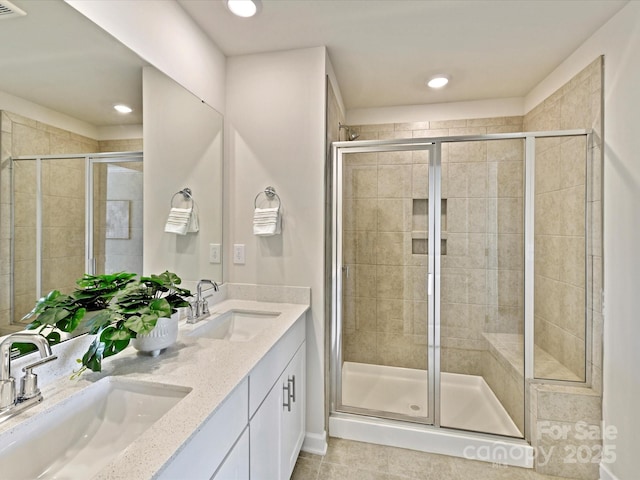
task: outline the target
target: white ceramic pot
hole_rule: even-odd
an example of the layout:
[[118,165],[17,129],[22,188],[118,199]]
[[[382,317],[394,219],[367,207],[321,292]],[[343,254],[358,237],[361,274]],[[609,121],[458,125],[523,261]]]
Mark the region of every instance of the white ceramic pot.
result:
[[180,317],[179,312],[176,312],[171,318],[165,317],[158,318],[155,328],[149,334],[138,334],[136,338],[131,341],[134,348],[141,352],[146,353],[154,357],[160,354],[162,351],[176,342],[178,334],[178,321]]

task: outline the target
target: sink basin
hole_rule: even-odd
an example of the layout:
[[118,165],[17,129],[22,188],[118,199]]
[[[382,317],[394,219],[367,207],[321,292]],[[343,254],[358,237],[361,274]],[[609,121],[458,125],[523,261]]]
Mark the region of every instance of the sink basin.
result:
[[189,393],[189,388],[106,377],[56,405],[51,409],[38,414],[0,435],[0,477],[15,479],[84,479],[92,477]]
[[248,310],[231,310],[223,314],[208,321],[203,325],[193,330],[189,335],[210,338],[227,340],[233,342],[245,342],[249,341],[255,337],[266,328],[271,326],[276,318],[280,315],[280,312],[246,311]]

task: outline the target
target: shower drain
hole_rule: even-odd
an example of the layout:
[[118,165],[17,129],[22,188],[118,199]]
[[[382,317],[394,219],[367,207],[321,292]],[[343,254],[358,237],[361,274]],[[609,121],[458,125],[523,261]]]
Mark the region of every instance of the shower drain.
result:
[[414,411],[418,411],[422,409],[421,408],[419,405],[413,404],[411,406],[410,404],[410,409]]

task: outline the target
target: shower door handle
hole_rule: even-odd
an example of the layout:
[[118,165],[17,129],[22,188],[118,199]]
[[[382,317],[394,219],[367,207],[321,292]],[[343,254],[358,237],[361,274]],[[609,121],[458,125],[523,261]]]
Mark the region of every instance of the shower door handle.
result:
[[432,296],[433,294],[433,275],[432,273],[428,273],[427,276],[427,292],[428,296]]

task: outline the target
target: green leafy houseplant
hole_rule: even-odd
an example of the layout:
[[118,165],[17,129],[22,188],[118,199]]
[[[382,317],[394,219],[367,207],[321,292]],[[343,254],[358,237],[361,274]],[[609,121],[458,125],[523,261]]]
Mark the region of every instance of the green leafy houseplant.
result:
[[[104,308],[82,325],[88,329],[88,333],[96,336],[83,357],[77,361],[83,366],[77,373],[79,375],[87,369],[94,371],[101,371],[102,360],[123,351],[138,334],[147,334],[155,328],[158,318],[171,316],[180,307],[188,306],[187,297],[191,296],[191,291],[179,287],[181,280],[175,273],[165,271],[164,273],[141,278],[135,282],[136,274],[127,273],[113,274],[120,275],[117,280],[125,282],[116,291],[105,294],[100,299]],[[45,305],[39,310],[37,304],[33,311],[40,314],[32,324],[35,329],[46,321],[65,331],[72,331],[82,324],[73,317],[81,314],[80,321],[85,315],[75,308],[77,302],[87,299],[98,287],[86,278],[104,280],[103,274],[95,277],[86,275],[76,283],[82,288],[75,291],[70,296],[76,303],[71,302],[61,294],[55,295],[49,294],[45,299]],[[68,310],[67,315],[60,310]]]
[[[23,320],[33,319],[26,329],[39,329],[39,333],[45,335],[51,344],[59,343],[61,338],[60,332],[72,332],[79,330],[86,329],[86,319],[91,316],[86,313],[104,311],[116,294],[122,291],[135,280],[136,274],[122,272],[113,274],[91,275],[86,274],[76,282],[77,288],[70,294],[62,294],[59,290],[54,290],[44,297],[38,300],[35,306],[28,314],[24,316]],[[22,353],[33,350],[34,346],[30,344],[22,344],[20,348]]]

